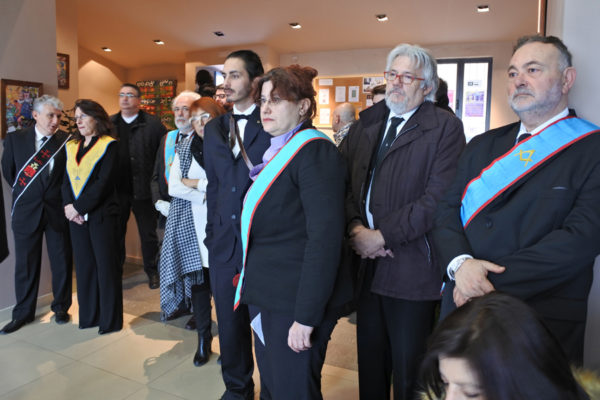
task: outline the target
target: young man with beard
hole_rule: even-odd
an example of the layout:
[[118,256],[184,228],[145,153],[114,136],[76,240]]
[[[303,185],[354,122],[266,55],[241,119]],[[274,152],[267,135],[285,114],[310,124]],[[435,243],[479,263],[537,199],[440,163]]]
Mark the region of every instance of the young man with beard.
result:
[[[252,181],[249,176],[249,168],[244,159],[243,148],[249,160],[253,165],[259,164],[270,143],[270,136],[262,128],[259,109],[251,97],[252,81],[264,73],[260,57],[250,50],[239,50],[228,55],[223,68],[225,94],[228,102],[233,103],[233,111],[210,121],[205,128],[204,154],[205,168],[208,180],[207,193],[207,222],[205,243],[209,252],[210,277],[217,315],[223,378],[226,388],[222,399],[254,399],[252,342],[247,305],[241,305],[234,311],[235,279],[242,269],[242,252],[239,220],[244,196]],[[230,129],[231,125],[238,130],[239,136]]]
[[427,338],[433,327],[435,304],[440,298],[441,276],[427,235],[433,226],[433,217],[437,203],[454,176],[458,158],[465,144],[462,122],[457,118],[432,104],[438,81],[436,61],[427,50],[415,45],[401,44],[389,53],[385,74],[387,83],[385,100],[361,112],[359,120],[351,128],[341,147],[349,166],[350,183],[346,207],[350,243],[360,261],[358,281],[357,336],[360,399],[389,399],[392,376],[394,399],[412,399],[415,395],[416,372]]

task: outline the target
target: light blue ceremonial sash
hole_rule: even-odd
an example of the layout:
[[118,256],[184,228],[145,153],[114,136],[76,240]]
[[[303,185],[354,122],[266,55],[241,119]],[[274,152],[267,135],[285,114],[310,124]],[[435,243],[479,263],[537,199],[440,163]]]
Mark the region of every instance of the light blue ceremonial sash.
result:
[[331,141],[325,134],[313,129],[307,129],[298,132],[286,143],[264,167],[257,177],[252,186],[248,189],[241,215],[241,235],[243,254],[242,270],[237,284],[234,301],[234,310],[239,306],[243,284],[247,252],[252,220],[256,209],[273,183],[302,147],[313,140],[327,140]]
[[461,205],[461,219],[465,229],[476,215],[501,194],[526,175],[542,165],[547,160],[576,142],[600,130],[598,126],[584,120],[574,117],[566,117],[555,122],[544,129],[519,143],[513,147],[506,153],[495,160],[488,166],[475,178],[468,183],[463,194]]
[[168,185],[170,173],[170,168],[173,162],[175,154],[175,148],[179,131],[178,129],[171,131],[167,133],[165,140],[164,153],[163,158],[164,156],[164,175],[165,181]]

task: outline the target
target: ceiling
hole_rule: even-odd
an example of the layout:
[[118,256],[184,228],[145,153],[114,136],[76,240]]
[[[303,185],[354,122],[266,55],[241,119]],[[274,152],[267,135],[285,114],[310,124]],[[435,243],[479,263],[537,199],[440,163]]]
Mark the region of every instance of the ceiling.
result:
[[[417,43],[422,45],[464,42],[511,41],[522,35],[537,33],[539,0],[290,0],[232,0],[227,2],[198,0],[77,0],[78,30],[79,45],[128,68],[167,63],[185,63],[187,53],[205,49],[253,44],[265,44],[280,54],[320,51],[391,47],[402,42]],[[490,5],[490,13],[477,13],[476,7],[482,4]],[[389,21],[383,23],[376,21],[375,14],[387,14]],[[296,30],[290,28],[291,21],[302,24],[302,29]],[[165,41],[165,46],[158,46],[153,43],[154,38]],[[114,51],[106,53],[100,49],[105,45]],[[213,31],[222,31],[226,36],[216,37]]]

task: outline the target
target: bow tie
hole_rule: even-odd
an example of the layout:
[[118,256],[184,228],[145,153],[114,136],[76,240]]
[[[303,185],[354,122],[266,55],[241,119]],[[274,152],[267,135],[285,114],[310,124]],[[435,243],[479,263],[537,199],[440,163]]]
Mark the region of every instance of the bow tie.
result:
[[250,115],[237,114],[233,114],[233,118],[234,118],[236,122],[240,120],[240,119],[244,119],[249,120]]

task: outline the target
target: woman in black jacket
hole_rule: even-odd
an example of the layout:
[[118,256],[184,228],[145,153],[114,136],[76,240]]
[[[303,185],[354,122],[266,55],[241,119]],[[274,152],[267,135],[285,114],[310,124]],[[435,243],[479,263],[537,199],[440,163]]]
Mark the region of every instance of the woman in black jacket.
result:
[[264,130],[272,136],[271,145],[264,153],[262,163],[251,168],[250,175],[254,182],[246,194],[241,220],[242,247],[244,251],[245,268],[238,282],[236,305],[240,300],[248,304],[255,336],[255,350],[261,377],[261,397],[279,399],[321,399],[320,376],[329,339],[340,313],[341,306],[350,299],[351,291],[349,281],[341,278],[350,277],[339,266],[344,226],[345,165],[337,149],[330,139],[313,128],[311,121],[316,109],[312,80],[318,72],[312,68],[296,66],[272,69],[254,83],[254,98],[261,106],[261,118]]
[[79,310],[79,328],[99,327],[99,335],[120,330],[123,322],[123,309],[121,272],[117,251],[117,236],[119,208],[115,190],[117,154],[116,142],[113,136],[113,126],[105,110],[96,102],[84,99],[76,102],[75,118],[78,130],[74,137],[66,145],[67,158],[66,173],[62,190],[65,215],[70,222],[70,229],[75,261]]

